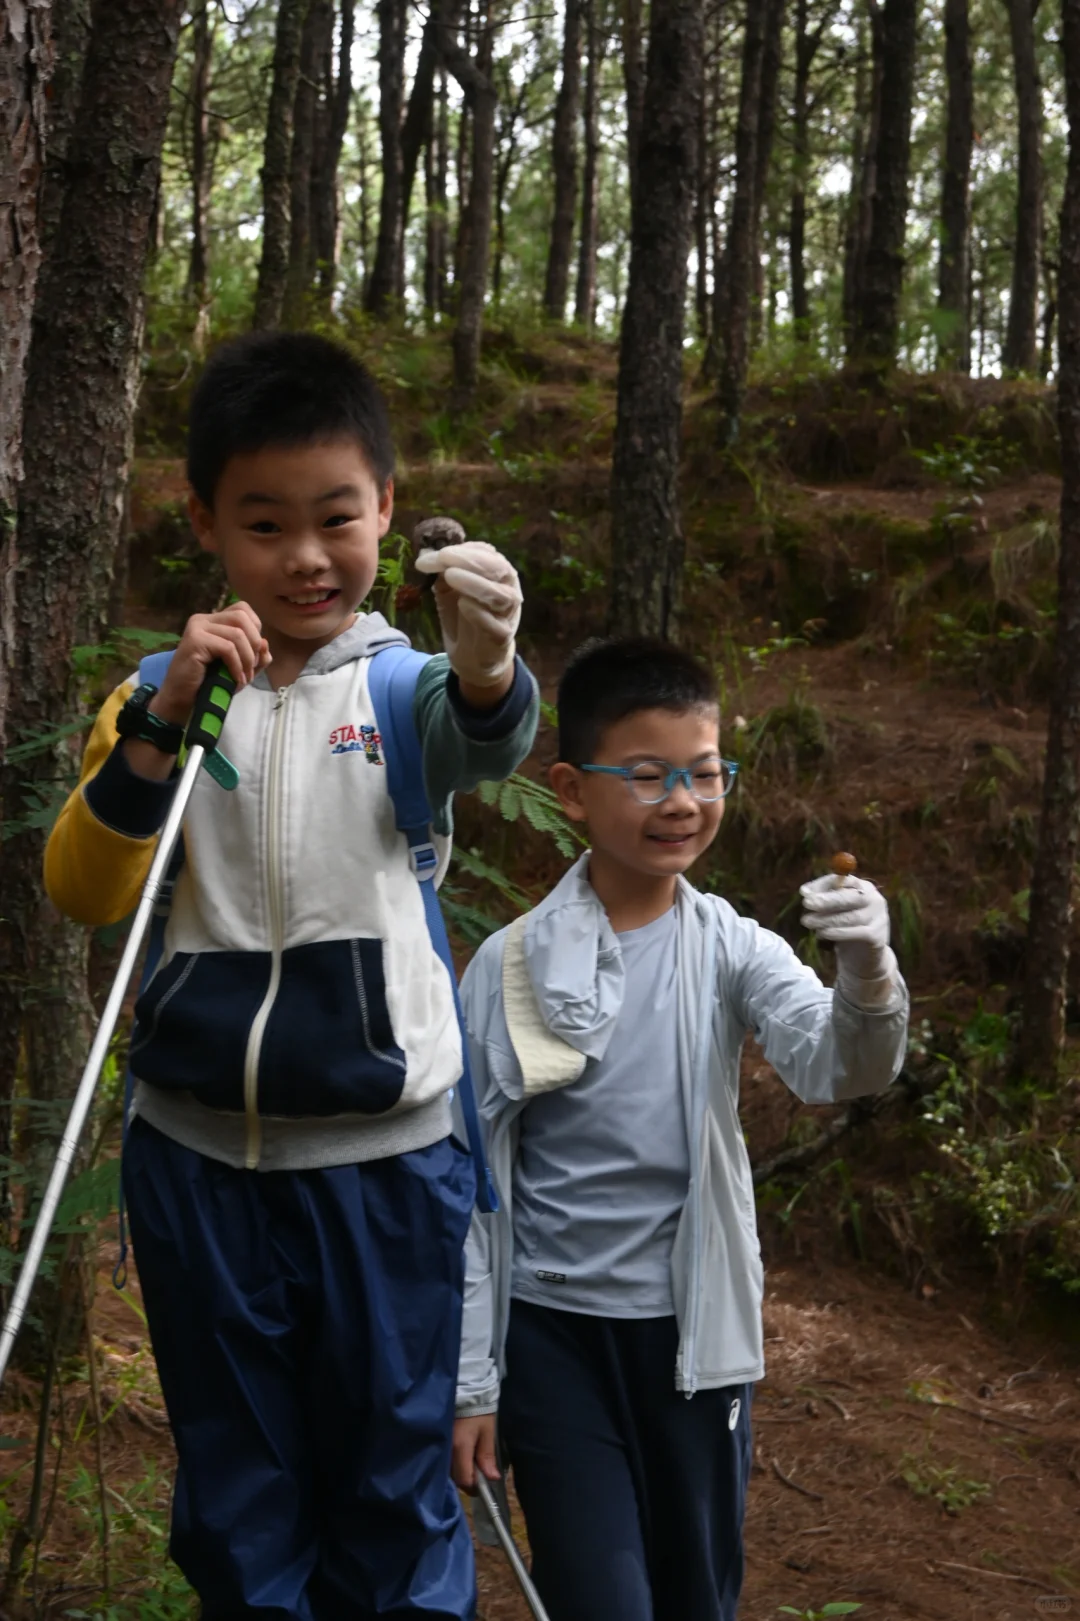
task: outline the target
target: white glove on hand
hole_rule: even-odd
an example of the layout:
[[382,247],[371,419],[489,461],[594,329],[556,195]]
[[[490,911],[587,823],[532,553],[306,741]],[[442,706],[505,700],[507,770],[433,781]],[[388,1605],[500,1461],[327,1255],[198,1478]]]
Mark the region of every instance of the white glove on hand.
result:
[[422,552],[415,562],[419,572],[436,575],[435,596],[445,647],[451,666],[461,682],[477,687],[494,686],[504,678],[515,657],[515,636],[521,617],[522,594],[517,572],[496,548],[485,542],[471,541]]
[[838,989],[857,1006],[875,1006],[890,999],[898,974],[895,956],[889,948],[890,928],[887,902],[879,890],[866,880],[849,875],[839,885],[835,876],[825,876],[802,885],[800,894],[804,910],[802,926],[836,945]]

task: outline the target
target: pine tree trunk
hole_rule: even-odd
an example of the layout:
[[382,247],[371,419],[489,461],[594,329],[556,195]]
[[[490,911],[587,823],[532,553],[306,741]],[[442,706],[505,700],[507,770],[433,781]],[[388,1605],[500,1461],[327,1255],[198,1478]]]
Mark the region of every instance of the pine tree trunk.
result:
[[[18,636],[23,627],[17,607],[16,491],[23,472],[22,431],[27,356],[30,346],[32,316],[41,263],[40,206],[46,147],[46,86],[53,61],[49,0],[39,0],[25,9],[19,29],[10,10],[0,16],[0,266],[0,331],[4,335],[0,348],[0,793],[2,789],[9,709],[19,696],[10,686],[17,673]],[[6,1166],[11,1146],[11,1098],[14,1092],[21,1033],[14,987],[0,988],[0,1008],[7,1000],[9,1017],[0,1028],[0,1166]],[[7,1226],[6,1172],[0,1167],[0,1233]],[[0,963],[12,954],[0,921]],[[16,964],[21,982],[24,968]]]
[[765,297],[762,226],[775,135],[777,103],[782,63],[786,0],[766,0],[764,52],[762,61],[753,204],[751,259],[752,281],[751,326],[751,351],[760,343],[763,301]]
[[317,168],[313,181],[312,207],[314,248],[317,266],[319,299],[325,310],[330,306],[336,281],[339,250],[339,218],[338,175],[343,145],[348,126],[352,93],[351,59],[355,28],[355,0],[341,0],[337,76],[333,84],[325,141],[319,152]]
[[1042,99],[1036,59],[1033,0],[1005,0],[1008,11],[1013,53],[1018,117],[1018,191],[1011,294],[1002,363],[1005,372],[1034,372],[1036,363],[1038,290],[1041,253],[1042,197]]
[[845,233],[843,293],[845,347],[851,354],[856,347],[859,312],[862,300],[876,185],[876,164],[881,111],[881,91],[883,72],[882,12],[878,0],[870,0],[870,23],[869,64],[867,58],[863,13],[860,14],[852,153],[852,183]]
[[1062,0],[1062,48],[1069,129],[1068,172],[1060,226],[1058,419],[1061,445],[1062,486],[1058,595],[1054,679],[1051,689],[1039,842],[1032,877],[1019,1060],[1026,1074],[1049,1078],[1055,1071],[1064,1044],[1066,992],[1080,824],[1080,0]]
[[642,131],[646,77],[643,53],[643,33],[642,24],[643,0],[620,0],[622,29],[623,67],[626,96],[626,131],[628,176],[632,207],[636,186]]
[[48,103],[44,185],[39,204],[39,232],[42,251],[46,253],[58,223],[67,184],[66,160],[69,142],[77,121],[85,62],[90,39],[92,0],[64,0],[64,4],[51,6],[53,65],[47,96]]
[[722,347],[718,400],[724,420],[722,432],[725,443],[733,443],[737,437],[747,369],[750,305],[753,282],[752,260],[758,135],[766,21],[771,5],[748,0],[743,47],[738,118],[735,138],[736,177],[724,262],[723,288],[719,289],[716,327]]
[[425,276],[425,307],[430,316],[442,313],[446,303],[447,212],[448,206],[447,189],[449,126],[447,78],[445,67],[440,64],[433,116],[433,137],[425,152],[426,224]]
[[894,365],[899,335],[900,301],[903,281],[914,81],[918,0],[885,0],[881,10],[881,59],[884,66],[880,87],[880,113],[875,160],[875,180],[863,284],[857,313],[856,354],[884,366]]
[[[430,146],[433,133],[433,107],[440,32],[442,28],[457,29],[462,8],[459,0],[437,0],[426,20],[401,138],[402,158],[402,246],[410,212],[412,194],[421,151]],[[402,262],[399,291],[404,294],[404,270]]]
[[453,395],[456,408],[463,409],[472,401],[478,380],[489,263],[494,190],[494,157],[497,96],[492,77],[494,27],[490,4],[483,3],[477,21],[476,61],[470,61],[463,52],[447,53],[447,64],[461,85],[471,110],[472,140],[469,190],[463,234],[465,243],[457,302],[457,318],[453,338]]
[[290,237],[284,317],[287,325],[300,326],[305,319],[311,290],[314,259],[312,240],[312,209],[319,116],[319,95],[322,64],[333,26],[333,0],[310,0],[302,37],[300,70],[293,116],[293,138],[290,159]]
[[582,0],[565,0],[562,76],[556,104],[552,145],[552,164],[554,183],[554,204],[542,306],[547,319],[558,323],[565,320],[577,201],[578,177],[578,124],[581,94],[581,40]]
[[695,313],[699,340],[707,350],[711,332],[709,285],[710,228],[715,207],[712,185],[712,129],[710,118],[711,109],[707,80],[703,77],[703,87],[699,105],[696,151],[696,177],[694,219],[694,235],[696,264]]
[[[181,0],[97,0],[85,64],[70,176],[62,211],[38,281],[24,396],[24,477],[19,493],[15,544],[21,565],[12,618],[14,633],[8,735],[15,740],[63,726],[81,712],[83,701],[72,659],[73,646],[99,640],[111,582],[132,450],[132,430],[142,325],[142,284],[150,249],[170,86],[182,11]],[[11,1099],[22,1037],[28,1094],[41,1104],[69,1098],[85,1057],[89,1007],[86,985],[87,931],[62,919],[41,893],[44,831],[25,825],[4,843],[0,882],[0,1099]],[[18,824],[30,809],[49,802],[73,763],[67,744],[5,766],[0,773],[0,818]]]
[[805,263],[806,220],[807,216],[806,191],[810,168],[809,85],[815,47],[809,28],[809,0],[796,0],[795,19],[795,56],[792,110],[792,183],[789,220],[789,263],[794,334],[800,343],[808,342],[810,334],[810,312]]
[[596,268],[598,224],[599,112],[599,82],[604,53],[597,13],[598,0],[584,0],[586,43],[588,54],[583,111],[584,160],[574,321],[579,326],[591,331],[595,320],[596,296]]
[[523,113],[528,94],[528,87],[524,84],[519,87],[514,102],[497,110],[495,148],[494,245],[491,279],[492,304],[497,312],[501,306],[506,240],[506,201],[518,147],[518,125]]
[[683,337],[688,256],[691,236],[699,101],[703,90],[704,0],[667,0],[652,7],[646,85],[636,186],[632,205],[630,277],[621,331],[616,424],[611,483],[612,543],[610,627],[614,634],[673,634],[678,612],[685,550],[677,495],[682,412]]
[[190,180],[192,196],[191,232],[186,291],[201,313],[208,301],[209,259],[208,227],[212,176],[210,144],[209,97],[214,38],[210,6],[205,4],[195,13],[192,23],[193,58],[190,94],[191,137],[190,150]]
[[1057,264],[1044,257],[1043,268],[1044,298],[1042,322],[1042,334],[1038,374],[1043,381],[1048,378],[1053,368],[1054,360],[1054,333],[1058,310],[1058,299]]
[[404,104],[404,81],[408,12],[408,0],[378,0],[380,39],[379,45],[380,129],[382,161],[382,184],[378,235],[374,265],[368,282],[365,305],[369,312],[382,318],[388,314],[395,301],[402,250],[404,223],[402,215],[402,119]]
[[968,8],[968,0],[946,0],[945,16],[947,99],[946,130],[942,188],[938,307],[947,325],[940,338],[939,364],[966,373],[970,370],[970,343],[967,316],[970,240],[970,177],[974,130],[973,76]]
[[[21,475],[21,424],[26,358],[30,340],[31,318],[41,257],[39,208],[46,149],[46,87],[52,64],[50,0],[33,0],[18,20],[9,9],[0,14],[0,294],[0,502],[0,548],[4,548],[8,516],[13,512],[16,486]],[[4,586],[4,609],[0,611],[0,743],[2,747],[5,673],[9,655],[4,623],[12,580],[0,549],[0,581]]]
[[293,120],[300,72],[301,48],[309,0],[280,0],[277,18],[270,99],[268,109],[261,180],[263,204],[263,238],[258,275],[253,323],[256,329],[273,328],[280,326],[288,282],[290,234],[290,169],[293,138]]

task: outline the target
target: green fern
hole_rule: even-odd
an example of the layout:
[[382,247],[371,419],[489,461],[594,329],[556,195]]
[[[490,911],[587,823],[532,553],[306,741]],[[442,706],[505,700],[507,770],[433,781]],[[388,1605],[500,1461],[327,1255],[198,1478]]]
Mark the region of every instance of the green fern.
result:
[[533,828],[551,838],[559,852],[568,859],[575,858],[587,842],[568,820],[557,797],[552,790],[519,773],[515,773],[503,783],[483,782],[478,793],[485,804],[497,807],[506,821],[515,822],[523,817]]

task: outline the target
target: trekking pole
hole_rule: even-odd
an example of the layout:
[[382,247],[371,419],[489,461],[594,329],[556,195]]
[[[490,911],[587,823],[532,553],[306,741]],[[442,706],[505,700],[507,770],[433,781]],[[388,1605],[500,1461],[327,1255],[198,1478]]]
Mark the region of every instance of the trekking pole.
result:
[[510,1531],[503,1519],[489,1483],[478,1470],[476,1476],[478,1493],[498,1537],[501,1546],[536,1621],[549,1621],[548,1614],[514,1541]]
[[109,997],[104,1010],[73,1103],[0,1335],[0,1382],[1,1386],[17,1334],[23,1320],[64,1188],[91,1107],[98,1080],[123,1003],[127,988],[182,826],[183,818],[204,760],[215,751],[236,684],[220,662],[210,665],[198,692],[181,755],[183,766]]

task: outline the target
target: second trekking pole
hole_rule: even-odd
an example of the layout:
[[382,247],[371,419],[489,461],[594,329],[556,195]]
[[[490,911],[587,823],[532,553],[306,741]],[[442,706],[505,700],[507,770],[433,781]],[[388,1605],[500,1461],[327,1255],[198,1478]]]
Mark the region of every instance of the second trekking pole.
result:
[[180,833],[184,815],[205,758],[217,748],[225,718],[236,684],[220,663],[211,664],[199,690],[185,738],[182,771],[126,943],[75,1097],[0,1334],[0,1385],[4,1377],[16,1337],[25,1315],[68,1175],[80,1141],[132,973]]
[[476,1479],[478,1493],[490,1518],[503,1550],[536,1621],[549,1621],[548,1614],[514,1541],[510,1529],[504,1522],[490,1485],[483,1475],[477,1472]]

